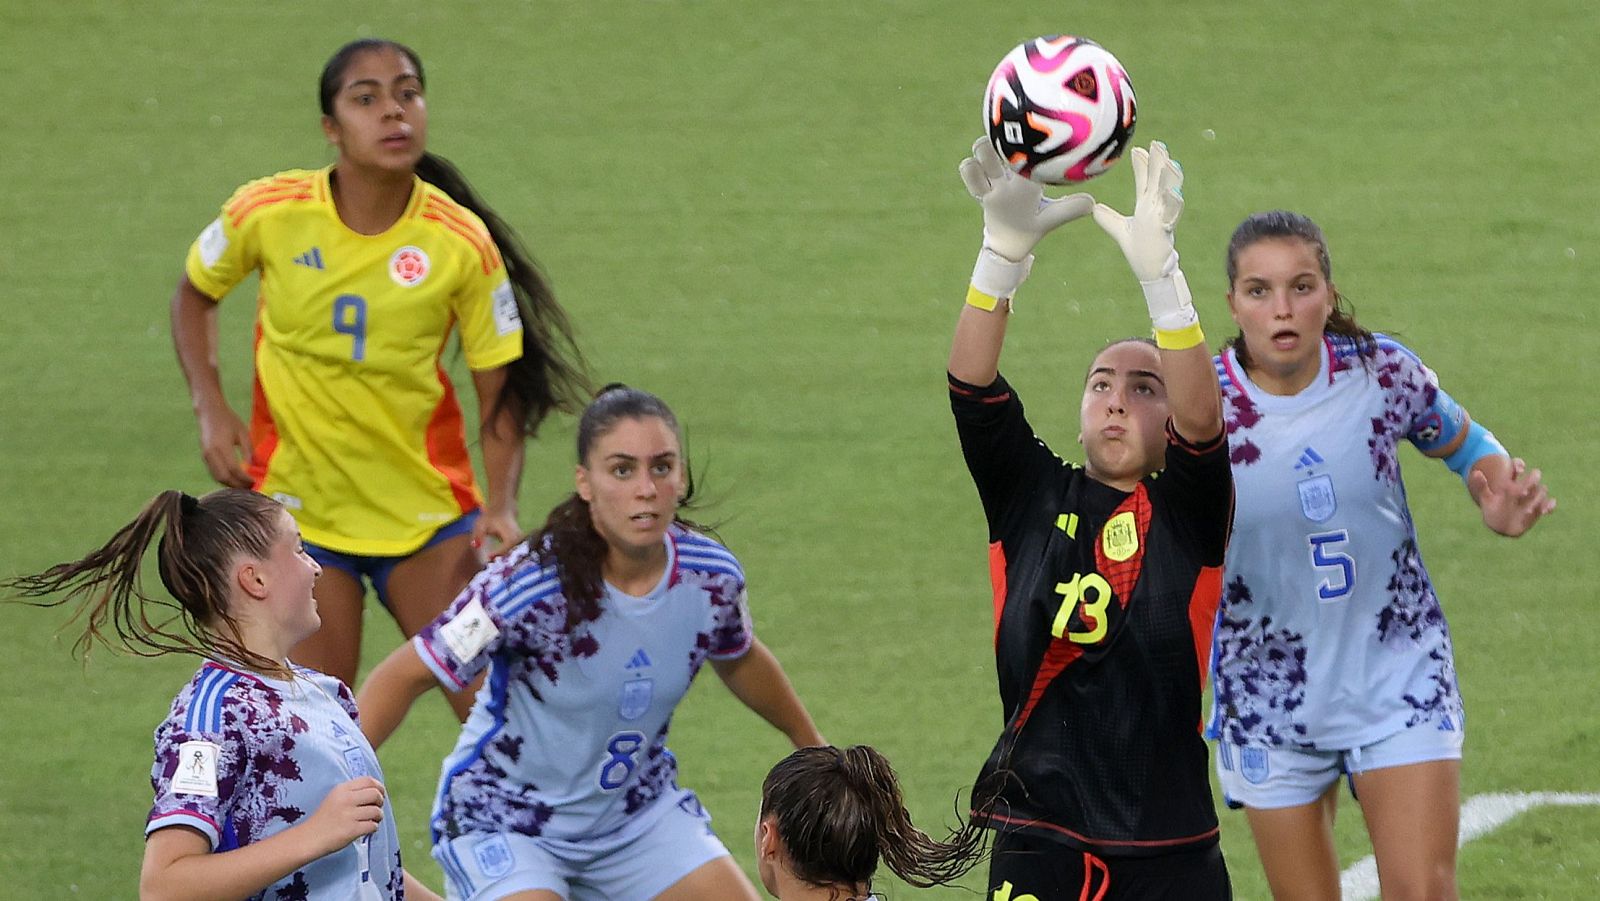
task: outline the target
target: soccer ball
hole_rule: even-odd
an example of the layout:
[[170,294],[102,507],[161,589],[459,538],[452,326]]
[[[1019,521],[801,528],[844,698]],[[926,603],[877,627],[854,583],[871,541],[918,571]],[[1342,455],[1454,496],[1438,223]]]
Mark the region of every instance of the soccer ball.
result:
[[1094,41],[1075,36],[1047,36],[1026,41],[1010,51],[993,72],[985,92],[984,115],[988,137],[1000,155],[1019,175],[1052,185],[1085,181],[1107,171],[1129,146],[1136,122],[1136,102],[1131,82],[1118,59]]

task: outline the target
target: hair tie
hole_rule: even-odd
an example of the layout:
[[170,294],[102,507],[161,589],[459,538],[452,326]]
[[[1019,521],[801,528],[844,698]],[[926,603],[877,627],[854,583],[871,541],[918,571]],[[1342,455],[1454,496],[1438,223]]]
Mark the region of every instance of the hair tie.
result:
[[186,516],[198,512],[200,504],[199,499],[185,492],[180,492],[180,509],[182,514]]

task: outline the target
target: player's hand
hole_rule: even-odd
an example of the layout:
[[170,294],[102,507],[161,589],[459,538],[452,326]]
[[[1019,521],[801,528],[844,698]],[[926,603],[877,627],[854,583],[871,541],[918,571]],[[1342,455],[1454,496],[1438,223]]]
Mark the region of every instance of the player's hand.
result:
[[471,535],[471,545],[481,560],[486,560],[503,552],[521,539],[523,534],[517,521],[515,510],[505,511],[496,511],[485,508],[474,524]]
[[1094,221],[1117,242],[1137,279],[1143,284],[1174,275],[1178,268],[1178,257],[1172,233],[1183,209],[1182,183],[1183,175],[1180,165],[1171,159],[1165,144],[1152,141],[1149,151],[1135,146],[1131,152],[1136,194],[1135,210],[1131,216],[1124,216],[1108,205],[1098,203],[1094,209]]
[[249,432],[243,421],[223,402],[197,412],[198,425],[203,459],[211,476],[219,483],[228,487],[249,489],[253,483],[242,462],[250,447]]
[[1059,198],[1046,198],[1040,184],[1017,174],[1005,164],[988,138],[980,138],[973,146],[972,155],[959,164],[959,173],[969,192],[983,206],[984,224],[984,246],[1010,262],[1022,262],[1042,238],[1056,227],[1089,214],[1094,207],[1093,197],[1083,192]]
[[386,791],[381,782],[369,776],[362,776],[342,783],[334,787],[315,811],[300,825],[318,857],[334,852],[362,837],[376,833],[383,818],[383,807]]
[[1474,469],[1469,476],[1469,489],[1478,502],[1485,525],[1499,534],[1510,537],[1519,537],[1533,527],[1539,519],[1555,510],[1556,502],[1542,483],[1542,472],[1538,469],[1529,469],[1522,458],[1512,458],[1510,470],[1494,469],[1497,477],[1493,478],[1483,469]]

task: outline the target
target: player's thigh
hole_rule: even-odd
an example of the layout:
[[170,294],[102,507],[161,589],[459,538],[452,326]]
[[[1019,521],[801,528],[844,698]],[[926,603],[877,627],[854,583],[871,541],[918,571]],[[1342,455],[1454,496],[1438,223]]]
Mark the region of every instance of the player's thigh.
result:
[[396,563],[385,580],[384,590],[386,605],[404,636],[410,638],[435,619],[446,609],[481,567],[475,553],[470,546],[470,536],[463,534],[441,540]]
[[1308,804],[1277,808],[1246,808],[1246,815],[1264,872],[1275,901],[1340,901],[1340,891],[1337,853],[1334,844],[1333,827],[1338,785],[1336,781],[1326,789],[1322,797]]
[[[430,623],[446,609],[481,567],[470,545],[470,534],[460,534],[432,543],[417,553],[395,564],[384,580],[384,596],[386,605],[404,636],[410,638]],[[465,721],[485,676],[481,673],[466,688],[456,692],[443,692],[459,721]]]
[[290,659],[296,664],[312,668],[336,677],[351,685],[355,683],[360,654],[365,590],[360,578],[334,566],[324,566],[313,590],[321,623],[318,631],[301,642],[290,652]]
[[1460,804],[1460,761],[1448,759],[1368,770],[1352,776],[1373,845],[1384,901],[1455,899],[1458,895],[1455,876]]
[[759,896],[751,883],[730,857],[722,857],[704,863],[656,896],[656,901],[759,901]]
[[622,899],[663,899],[667,901],[759,901],[757,893],[711,828],[711,818],[692,791],[684,790],[659,797],[641,816],[648,818],[649,826],[624,843],[608,849],[582,873],[583,892],[575,885],[576,901]]

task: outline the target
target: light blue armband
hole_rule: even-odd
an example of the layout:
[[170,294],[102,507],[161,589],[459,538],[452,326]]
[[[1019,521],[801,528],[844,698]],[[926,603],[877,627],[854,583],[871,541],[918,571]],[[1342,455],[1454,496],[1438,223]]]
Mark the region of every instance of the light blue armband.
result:
[[1479,460],[1492,455],[1504,455],[1508,453],[1492,433],[1477,422],[1473,422],[1469,425],[1465,438],[1460,447],[1444,458],[1445,465],[1465,481],[1468,477],[1472,466]]

